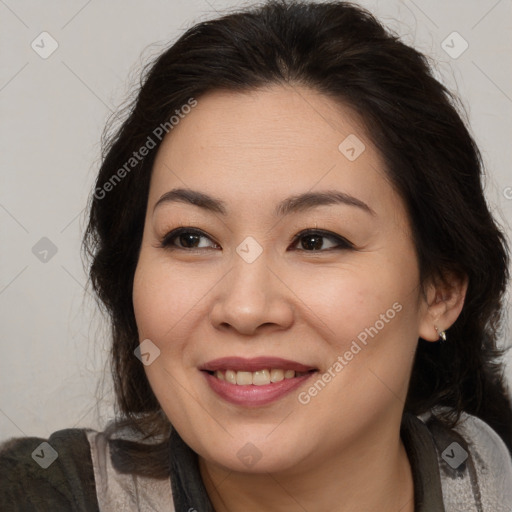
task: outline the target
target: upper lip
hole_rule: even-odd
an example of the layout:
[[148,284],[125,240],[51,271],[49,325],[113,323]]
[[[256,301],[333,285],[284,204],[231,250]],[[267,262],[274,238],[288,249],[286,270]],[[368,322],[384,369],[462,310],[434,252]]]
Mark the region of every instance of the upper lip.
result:
[[293,370],[299,372],[306,372],[317,369],[313,367],[298,362],[277,357],[268,357],[262,356],[254,358],[228,357],[219,358],[208,362],[201,366],[199,370],[210,371],[223,371],[227,370],[240,371],[248,371],[253,372],[268,369],[273,369]]

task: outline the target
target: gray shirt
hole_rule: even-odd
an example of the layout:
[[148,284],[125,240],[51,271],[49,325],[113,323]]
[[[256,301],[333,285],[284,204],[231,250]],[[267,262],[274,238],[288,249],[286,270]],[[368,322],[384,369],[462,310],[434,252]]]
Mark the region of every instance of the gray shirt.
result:
[[[9,441],[0,447],[0,510],[5,511],[81,511],[214,512],[200,476],[197,456],[182,440],[175,430],[168,439],[155,439],[143,442],[135,432],[125,429],[108,438],[105,433],[87,429],[65,429],[52,434],[48,440],[36,438],[20,438]],[[401,436],[409,458],[413,474],[415,499],[415,512],[512,512],[512,457],[500,437],[485,423],[476,417],[464,414],[456,427],[450,430],[431,414],[418,417],[404,413],[402,424]],[[133,472],[125,468],[130,455],[123,452],[123,440],[146,444],[150,454],[150,444],[163,446],[169,472],[163,479],[141,475],[134,461]],[[41,467],[41,462],[52,454],[43,442],[48,443],[58,455],[47,468]],[[120,458],[124,460],[124,469],[119,463]]]

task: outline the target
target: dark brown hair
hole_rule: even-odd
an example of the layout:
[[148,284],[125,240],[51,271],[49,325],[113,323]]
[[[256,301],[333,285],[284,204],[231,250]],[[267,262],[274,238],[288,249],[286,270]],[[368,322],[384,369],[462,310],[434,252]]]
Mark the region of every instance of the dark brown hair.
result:
[[426,57],[385,29],[368,11],[347,2],[320,3],[276,1],[195,25],[164,51],[144,73],[140,91],[124,124],[108,139],[90,207],[90,219],[82,244],[87,255],[91,257],[90,282],[112,320],[112,368],[120,416],[148,435],[166,432],[170,426],[146,378],[142,365],[133,353],[139,342],[132,301],[132,285],[142,237],[152,166],[160,142],[143,158],[137,160],[114,186],[104,187],[146,142],[151,134],[192,98],[200,101],[201,95],[214,90],[246,91],[273,84],[304,85],[358,111],[371,139],[385,163],[387,175],[405,203],[412,224],[422,283],[430,279],[442,279],[448,271],[469,277],[466,302],[445,343],[428,343],[420,338],[405,409],[417,415],[441,404],[454,412],[443,419],[454,424],[462,410],[480,417],[490,424],[512,449],[512,410],[503,385],[503,371],[496,346],[507,279],[508,257],[503,235],[490,214],[482,189],[482,163],[480,153],[458,112],[456,99],[432,74]]

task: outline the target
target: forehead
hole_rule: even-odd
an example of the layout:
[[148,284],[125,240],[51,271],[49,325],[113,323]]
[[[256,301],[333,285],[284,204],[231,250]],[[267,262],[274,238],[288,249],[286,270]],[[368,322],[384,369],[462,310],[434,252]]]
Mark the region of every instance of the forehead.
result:
[[161,194],[174,187],[187,187],[222,196],[229,202],[242,204],[280,200],[283,195],[298,194],[311,190],[335,188],[377,205],[397,199],[388,181],[379,155],[367,135],[355,111],[315,91],[303,87],[273,86],[246,92],[215,91],[198,98],[197,106],[184,116],[162,142],[153,168],[149,204],[154,204]]

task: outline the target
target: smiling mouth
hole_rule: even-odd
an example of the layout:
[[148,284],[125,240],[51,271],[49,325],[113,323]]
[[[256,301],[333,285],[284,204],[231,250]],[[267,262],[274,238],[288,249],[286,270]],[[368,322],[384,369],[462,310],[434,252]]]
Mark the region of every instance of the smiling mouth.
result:
[[207,385],[220,398],[238,406],[247,407],[257,407],[270,404],[288,395],[308,381],[314,374],[318,372],[318,368],[294,361],[277,357],[262,356],[253,358],[245,358],[233,356],[211,360],[198,368],[205,377]]
[[311,370],[304,372],[300,372],[293,370],[287,370],[276,368],[264,369],[252,372],[248,371],[222,370],[212,371],[208,371],[209,374],[222,381],[241,386],[255,385],[258,386],[268,385],[274,383],[280,382],[286,379],[291,379],[304,376],[315,371],[316,370]]

